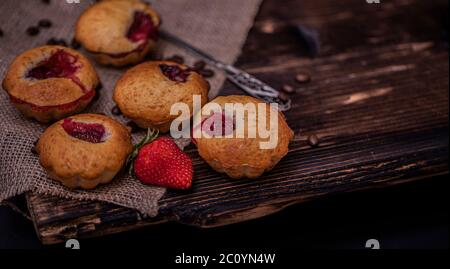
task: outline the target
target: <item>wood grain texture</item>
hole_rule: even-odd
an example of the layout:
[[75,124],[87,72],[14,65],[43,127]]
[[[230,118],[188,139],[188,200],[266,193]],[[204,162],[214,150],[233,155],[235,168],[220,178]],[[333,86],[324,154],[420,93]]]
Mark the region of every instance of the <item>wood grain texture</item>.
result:
[[[289,205],[333,194],[387,186],[448,173],[449,136],[448,117],[449,58],[448,44],[441,39],[448,24],[448,1],[393,1],[370,5],[361,0],[329,1],[301,0],[285,0],[281,6],[278,0],[265,0],[237,65],[276,87],[288,83],[298,88],[293,100],[293,108],[285,114],[289,124],[296,133],[290,152],[275,169],[256,181],[233,181],[213,171],[198,155],[194,147],[187,148],[195,166],[195,184],[189,192],[168,191],[160,202],[160,213],[155,219],[143,218],[135,211],[115,205],[96,202],[64,200],[57,197],[27,194],[28,205],[38,234],[44,244],[50,244],[76,237],[90,237],[119,232],[168,221],[175,221],[203,227],[214,227],[256,218],[278,211]],[[292,24],[309,26],[318,30],[322,46],[320,56],[312,59],[293,29]],[[307,72],[313,79],[309,84],[299,85],[293,81],[296,73]],[[315,132],[321,140],[320,148],[308,147],[307,137]],[[222,90],[223,95],[242,92],[227,82]],[[260,31],[270,24],[276,33],[268,34]]]

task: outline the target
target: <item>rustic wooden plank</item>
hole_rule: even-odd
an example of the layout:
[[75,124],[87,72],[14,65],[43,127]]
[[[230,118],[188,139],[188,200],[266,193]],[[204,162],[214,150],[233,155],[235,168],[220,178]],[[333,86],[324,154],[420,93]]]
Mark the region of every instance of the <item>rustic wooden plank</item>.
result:
[[[299,88],[293,99],[293,109],[286,113],[287,120],[296,133],[289,155],[272,171],[256,181],[233,181],[213,171],[198,155],[194,147],[187,148],[195,167],[195,182],[192,190],[186,192],[170,191],[161,199],[159,215],[155,218],[144,218],[133,210],[106,203],[68,200],[31,193],[27,194],[28,205],[38,233],[42,241],[47,244],[60,242],[68,238],[98,236],[137,228],[167,221],[175,221],[203,227],[219,226],[263,216],[280,210],[289,205],[333,194],[377,187],[383,187],[448,173],[448,97],[449,77],[448,47],[441,39],[444,23],[443,17],[448,8],[448,1],[393,1],[372,6],[358,0],[335,1],[285,0],[281,6],[277,0],[266,0],[237,64],[262,79],[277,87],[287,82]],[[288,22],[316,28],[320,33],[322,48],[319,58],[311,58]],[[297,86],[292,79],[298,72],[306,72],[312,75],[312,83]],[[320,137],[321,145],[317,148],[310,148],[305,140],[313,132]],[[222,94],[242,93],[229,83],[225,83]],[[260,30],[268,24],[272,25],[276,33],[268,34]]]

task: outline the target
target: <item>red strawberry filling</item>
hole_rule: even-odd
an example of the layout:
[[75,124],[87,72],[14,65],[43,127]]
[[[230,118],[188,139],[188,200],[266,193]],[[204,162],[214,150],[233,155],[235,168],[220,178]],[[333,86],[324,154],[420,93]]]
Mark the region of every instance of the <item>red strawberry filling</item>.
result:
[[153,23],[152,19],[149,15],[145,13],[137,10],[134,14],[134,19],[129,29],[127,34],[127,38],[134,42],[138,42],[150,38],[157,41],[158,33],[156,28]]
[[[234,115],[232,118],[228,116],[223,112],[217,112],[212,115],[202,120],[201,125],[201,131],[207,133],[210,137],[221,136],[226,136],[232,134],[236,128]],[[199,126],[193,128],[193,130],[191,135],[193,143],[195,144],[197,143],[193,135]]]
[[165,76],[171,80],[177,82],[181,82],[185,83],[191,72],[187,69],[183,69],[176,65],[172,65],[163,64],[159,65],[161,71],[164,75]]
[[95,90],[92,89],[88,90],[75,75],[81,66],[78,64],[78,58],[75,56],[61,49],[55,52],[47,59],[42,61],[27,72],[26,77],[38,80],[43,80],[51,78],[66,78],[72,80],[75,84],[79,86],[83,93],[81,97],[69,103],[58,105],[40,106],[20,99],[11,95],[10,95],[11,102],[21,105],[27,105],[38,111],[46,111],[57,108],[63,110],[69,110],[75,108],[80,102],[90,102],[95,95]]
[[226,116],[224,112],[220,113],[215,113],[208,118],[202,122],[202,131],[206,132],[207,133],[211,136],[225,136],[231,134],[232,134],[235,129],[235,124],[234,119],[228,116]]
[[135,49],[131,51],[120,53],[102,53],[110,57],[115,58],[122,58],[127,56],[132,53],[142,51],[147,45],[149,39],[157,41],[158,39],[158,28],[154,24],[151,16],[144,12],[139,11],[135,11],[133,21],[127,33],[126,37],[133,42],[137,42],[144,41]]
[[62,126],[66,133],[73,137],[87,142],[94,143],[99,143],[104,142],[106,131],[104,126],[100,124],[91,123],[87,123],[77,122],[70,118],[67,118],[63,120]]
[[33,78],[38,80],[42,80],[50,78],[66,78],[71,79],[74,83],[78,85],[84,93],[89,92],[86,88],[81,82],[78,77],[74,76],[81,66],[77,64],[78,60],[77,57],[61,49],[52,54],[48,59],[41,62],[35,67],[29,70],[26,76],[28,78]]
[[51,78],[70,78],[76,73],[80,66],[76,64],[78,60],[76,56],[71,55],[63,50],[58,50],[48,59],[43,61],[29,71],[27,75],[28,78],[32,78],[40,80]]

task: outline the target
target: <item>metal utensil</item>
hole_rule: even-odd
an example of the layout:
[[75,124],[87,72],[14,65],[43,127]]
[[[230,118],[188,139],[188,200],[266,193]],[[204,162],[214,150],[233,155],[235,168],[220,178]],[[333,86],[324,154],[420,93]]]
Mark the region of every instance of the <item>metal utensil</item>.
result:
[[227,78],[237,86],[252,96],[262,99],[269,103],[278,103],[278,109],[281,111],[289,110],[291,106],[291,100],[282,100],[280,92],[279,92],[270,86],[251,75],[231,65],[226,64],[214,58],[210,55],[196,48],[184,41],[162,30],[159,35],[166,40],[184,48],[206,60],[210,64],[226,72]]

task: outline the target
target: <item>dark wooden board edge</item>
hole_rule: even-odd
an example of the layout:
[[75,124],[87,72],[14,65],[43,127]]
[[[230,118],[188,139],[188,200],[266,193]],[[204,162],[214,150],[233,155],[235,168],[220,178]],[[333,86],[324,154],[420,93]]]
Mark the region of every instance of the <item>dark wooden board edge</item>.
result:
[[[100,230],[95,229],[96,225],[102,223],[101,217],[95,214],[85,216],[72,221],[70,226],[65,226],[64,222],[57,226],[37,227],[37,222],[33,221],[36,232],[41,242],[46,245],[62,243],[71,238],[91,238],[101,236],[114,234],[120,232],[131,231],[154,225],[162,224],[173,221],[178,221],[175,217],[161,218],[153,218],[141,219],[137,217],[134,221],[128,220],[129,223],[119,224],[115,221],[112,225],[104,224]],[[315,194],[295,198],[283,199],[260,204],[239,210],[225,211],[218,215],[212,216],[204,223],[180,223],[201,228],[214,228],[252,220],[274,214],[288,207],[322,198],[331,194],[323,193],[319,195]],[[393,178],[380,178],[375,184],[368,186],[363,186],[356,188],[348,189],[338,192],[334,192],[330,195],[336,195],[368,190],[376,188],[384,188],[426,179],[438,176],[450,174],[447,166],[446,170],[433,174],[419,175],[415,177],[410,177],[396,176],[394,181]],[[26,193],[26,198],[31,219],[35,219],[32,200],[37,198],[33,193]],[[113,205],[109,205],[112,210],[126,211],[130,214],[134,214],[139,216],[139,213],[131,209],[128,209]],[[81,237],[79,234],[80,230],[84,230]],[[78,223],[82,226],[77,227]],[[90,232],[85,232],[90,229]]]

